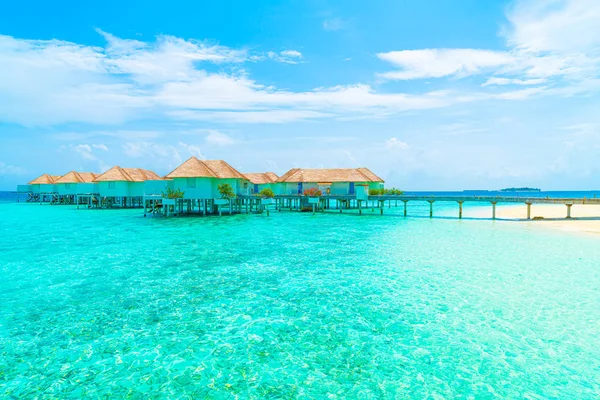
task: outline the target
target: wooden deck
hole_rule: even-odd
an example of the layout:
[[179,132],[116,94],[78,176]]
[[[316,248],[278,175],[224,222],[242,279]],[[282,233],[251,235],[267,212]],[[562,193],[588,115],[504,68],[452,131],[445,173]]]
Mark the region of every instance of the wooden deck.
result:
[[322,212],[337,212],[341,213],[352,210],[362,214],[365,209],[376,210],[383,216],[385,208],[403,207],[403,215],[408,216],[407,206],[409,202],[424,202],[429,204],[429,216],[434,217],[434,203],[439,202],[455,202],[458,206],[458,218],[463,218],[463,203],[486,203],[491,205],[491,218],[496,219],[496,205],[500,203],[521,204],[526,206],[527,218],[531,220],[531,204],[560,204],[565,205],[565,218],[571,218],[571,206],[576,205],[600,205],[600,198],[559,198],[537,197],[495,196],[434,196],[400,195],[369,196],[361,199],[354,195],[330,195],[318,197],[310,197],[298,195],[279,195],[270,201],[266,201],[256,196],[249,196],[241,195],[228,201],[221,199],[187,199],[167,200],[158,195],[148,195],[143,198],[144,214],[157,213],[167,216],[172,215],[194,214],[209,215],[215,214],[260,213],[272,211],[308,211],[313,213]]

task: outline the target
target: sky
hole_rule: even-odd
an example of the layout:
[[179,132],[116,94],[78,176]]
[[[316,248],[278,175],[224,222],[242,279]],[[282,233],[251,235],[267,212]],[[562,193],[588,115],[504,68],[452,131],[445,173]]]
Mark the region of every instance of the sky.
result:
[[164,175],[191,156],[225,160],[242,172],[272,171],[280,175],[295,167],[322,168],[368,167],[387,181],[385,186],[411,190],[495,189],[518,186],[540,187],[545,190],[600,190],[600,1],[596,0],[398,0],[365,2],[356,0],[226,1],[152,1],[33,1],[0,4],[0,190],[10,190],[44,173],[63,175],[69,171],[102,172],[114,166],[147,168]]

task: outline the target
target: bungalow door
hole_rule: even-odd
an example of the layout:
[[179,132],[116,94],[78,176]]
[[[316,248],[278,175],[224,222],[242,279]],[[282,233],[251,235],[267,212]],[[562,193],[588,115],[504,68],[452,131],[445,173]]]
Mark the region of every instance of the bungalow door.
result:
[[349,193],[350,195],[354,195],[355,193],[355,182],[350,182],[349,185]]
[[259,193],[259,186],[258,184],[254,184],[254,192],[255,194]]
[[303,191],[303,184],[302,182],[298,182],[298,195],[301,195]]

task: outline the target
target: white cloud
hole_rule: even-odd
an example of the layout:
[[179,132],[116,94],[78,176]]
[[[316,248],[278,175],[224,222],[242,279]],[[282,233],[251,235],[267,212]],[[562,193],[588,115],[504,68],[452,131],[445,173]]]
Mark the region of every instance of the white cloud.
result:
[[174,146],[162,144],[154,142],[127,142],[122,146],[124,154],[133,158],[147,157],[158,158],[163,158],[174,157],[181,159],[175,147]]
[[[498,87],[489,92],[458,92],[449,90],[432,92],[406,93],[378,91],[366,84],[348,84],[302,91],[291,91],[253,81],[243,69],[227,70],[225,63],[239,63],[246,60],[269,59],[293,63],[303,62],[302,53],[292,49],[255,55],[241,49],[234,49],[208,42],[161,36],[152,42],[122,39],[100,30],[107,42],[104,47],[88,46],[57,40],[26,40],[0,35],[0,64],[3,68],[0,78],[0,121],[31,126],[49,126],[65,123],[121,124],[131,121],[166,118],[182,122],[198,120],[237,123],[284,123],[298,120],[383,118],[399,113],[445,107],[460,103],[489,100],[517,100],[539,95],[569,96],[600,90],[600,81],[590,84],[590,78],[597,74],[600,58],[586,46],[597,41],[590,39],[578,43],[574,51],[560,52],[564,46],[555,46],[552,51],[537,53],[533,49],[551,49],[549,45],[526,45],[521,34],[521,25],[540,13],[534,7],[515,6],[508,15],[512,25],[506,32],[508,47],[504,50],[468,49],[430,49],[381,52],[377,57],[399,68],[379,75],[384,78],[403,80],[425,78],[461,77],[469,75],[486,74],[482,87],[514,85],[537,87],[528,90],[499,92]],[[568,4],[551,10],[552,16],[562,9],[568,21],[576,21],[575,14],[580,13],[586,25],[597,7],[592,4],[591,10],[574,5],[577,1],[557,1],[557,5]],[[532,32],[543,39],[530,38],[533,43],[547,43],[547,28],[540,28]],[[208,72],[203,63],[221,63],[220,72]],[[337,18],[327,19],[328,29],[335,29]],[[546,21],[546,13],[538,19]],[[116,132],[106,129],[107,135]],[[152,136],[140,139],[153,140]]]
[[407,143],[400,140],[395,137],[389,138],[391,139],[386,140],[386,147],[390,149],[407,149],[410,147]]
[[210,131],[206,137],[205,140],[207,143],[219,146],[226,146],[231,145],[235,143],[235,140],[229,136],[225,134],[218,131]]
[[[107,125],[148,118],[169,117],[222,121],[232,117],[234,122],[285,122],[303,119],[378,116],[410,110],[444,107],[454,102],[450,95],[443,96],[430,94],[376,93],[370,86],[359,84],[320,88],[303,92],[293,92],[259,84],[244,74],[210,73],[198,67],[197,61],[237,61],[241,56],[239,52],[216,46],[164,36],[159,38],[156,43],[122,40],[103,32],[108,41],[107,47],[101,48],[54,40],[24,40],[0,35],[0,64],[6,67],[0,75],[0,121],[39,126],[53,125],[68,122],[83,122]],[[299,60],[299,51],[286,50],[276,56]]]
[[188,144],[180,141],[178,145],[182,148],[188,153],[201,159],[205,159],[205,156],[203,155],[199,146],[195,145]]
[[541,78],[535,79],[515,79],[496,77],[491,77],[487,81],[481,85],[483,86],[500,85],[535,85],[544,83],[546,80]]
[[544,1],[520,0],[515,2],[511,10],[506,14],[511,25],[505,32],[509,45],[518,49],[533,53],[548,52],[570,53],[575,52],[585,52],[600,45],[600,30],[597,25],[600,20],[600,2],[596,0],[558,0]]
[[[551,80],[556,87],[552,90],[539,90],[538,94],[570,95],[598,89],[598,85],[582,85],[581,82],[589,82],[597,78],[600,67],[600,29],[596,28],[600,20],[600,0],[552,0],[546,1],[524,0],[516,0],[507,13],[509,25],[501,31],[506,40],[506,48],[502,50],[472,49],[426,49],[393,51],[376,54],[379,58],[397,66],[400,70],[385,72],[378,75],[384,79],[399,80],[451,77],[462,77],[470,75],[492,74],[482,86],[503,85],[539,85]],[[520,94],[510,93],[494,98],[507,99],[523,98],[525,94],[533,92],[522,91]]]
[[286,50],[279,53],[283,56],[291,57],[296,58],[302,58],[302,53],[296,50]]
[[94,150],[99,150],[104,152],[108,152],[108,147],[103,144],[78,144],[76,145],[72,144],[64,145],[59,148],[60,151],[67,150],[74,152],[78,155],[85,160],[90,161],[103,161],[99,160]]
[[123,144],[122,148],[125,155],[129,157],[142,159],[145,163],[157,169],[161,170],[165,168],[171,170],[182,163],[184,159],[192,155],[196,156],[203,159],[205,158],[199,146],[179,141],[176,146],[164,143],[144,141],[146,142],[128,142]]
[[92,144],[91,146],[92,148],[104,151],[108,151],[109,150],[107,146],[103,144]]
[[4,163],[5,162],[0,162],[0,175],[22,175],[26,172],[23,168],[16,166]]
[[377,57],[398,66],[402,70],[383,73],[378,75],[386,79],[405,80],[427,78],[439,78],[454,75],[460,75],[465,76],[479,73],[486,69],[497,68],[511,63],[515,60],[510,54],[503,52],[474,49],[424,49],[422,50],[412,50],[394,51],[383,53],[378,53]]
[[96,157],[93,155],[91,146],[86,144],[82,144],[80,145],[76,145],[72,147],[76,152],[80,154],[81,157],[87,160],[96,160]]
[[278,53],[271,51],[267,53],[267,58],[280,62],[290,64],[298,64],[302,58],[302,54],[298,51],[294,50],[286,50]]

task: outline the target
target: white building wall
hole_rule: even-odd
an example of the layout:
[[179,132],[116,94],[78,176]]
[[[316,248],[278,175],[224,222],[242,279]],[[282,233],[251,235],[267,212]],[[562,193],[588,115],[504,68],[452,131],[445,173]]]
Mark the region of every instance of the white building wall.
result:
[[99,184],[97,183],[77,183],[76,186],[76,193],[79,194],[94,194],[99,193]]
[[57,193],[60,195],[73,195],[77,194],[76,187],[77,189],[77,183],[60,183],[55,185]]
[[104,181],[98,183],[98,190],[101,197],[129,197],[129,182],[125,181],[112,181],[108,182]]
[[128,182],[129,186],[129,196],[134,197],[142,197],[144,194],[145,182]]
[[39,187],[39,193],[55,193],[57,192],[56,185],[54,184],[40,184]]
[[173,181],[171,180],[152,180],[144,182],[144,195],[160,195],[166,192],[170,186],[172,189]]
[[175,178],[172,182],[172,189],[175,190],[179,189],[184,192],[184,199],[205,199],[212,198],[212,186],[211,182],[212,178]]

